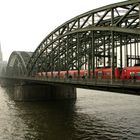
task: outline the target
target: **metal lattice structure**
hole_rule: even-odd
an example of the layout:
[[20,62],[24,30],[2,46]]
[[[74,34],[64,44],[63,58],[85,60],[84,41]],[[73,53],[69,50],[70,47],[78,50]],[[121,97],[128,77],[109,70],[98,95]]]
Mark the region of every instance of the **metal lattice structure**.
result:
[[27,72],[26,66],[32,54],[31,52],[15,51],[10,55],[10,56],[7,66],[6,70],[6,74],[10,76],[22,76],[26,74]]
[[[110,5],[93,10],[80,15],[66,22],[57,28],[48,35],[39,45],[31,57],[27,65],[27,74],[32,76],[32,73],[43,72],[43,71],[47,72],[51,71],[61,71],[65,70],[68,71],[74,69],[79,72],[82,68],[88,70],[88,74],[90,74],[89,70],[93,70],[97,67],[112,67],[112,75],[114,72],[114,67],[123,67],[128,65],[132,66],[134,64],[138,63],[140,59],[138,59],[140,54],[139,50],[140,34],[140,0],[131,0]],[[94,79],[94,73],[93,76]]]

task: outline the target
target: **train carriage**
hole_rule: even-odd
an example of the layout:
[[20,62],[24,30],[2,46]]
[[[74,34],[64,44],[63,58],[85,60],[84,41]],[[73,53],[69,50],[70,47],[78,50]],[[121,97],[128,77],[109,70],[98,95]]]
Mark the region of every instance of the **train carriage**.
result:
[[134,66],[132,67],[126,67],[122,69],[122,77],[120,78],[125,79],[133,79],[140,80],[140,66]]

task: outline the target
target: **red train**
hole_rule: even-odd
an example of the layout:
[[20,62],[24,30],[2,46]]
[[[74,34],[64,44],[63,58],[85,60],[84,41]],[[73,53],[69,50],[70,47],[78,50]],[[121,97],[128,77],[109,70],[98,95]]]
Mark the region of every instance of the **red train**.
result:
[[[114,73],[114,78],[117,79],[127,80],[128,79],[133,79],[140,80],[140,66],[134,66],[132,67],[125,67],[121,69],[122,68],[115,68]],[[67,77],[70,79],[77,79],[78,77],[78,70],[69,70],[68,72],[66,71],[62,71],[58,72],[60,71],[48,72],[39,72],[35,75],[41,77],[54,78],[58,78],[63,79]],[[94,72],[94,75],[96,79],[112,79],[112,68],[105,68],[101,67],[103,68],[96,68]],[[88,70],[80,70],[79,73],[79,78],[84,79],[86,79],[88,76]],[[90,79],[92,78],[93,72],[91,69],[90,74]]]
[[121,79],[133,79],[140,80],[140,66],[134,66],[132,67],[126,67],[122,69]]

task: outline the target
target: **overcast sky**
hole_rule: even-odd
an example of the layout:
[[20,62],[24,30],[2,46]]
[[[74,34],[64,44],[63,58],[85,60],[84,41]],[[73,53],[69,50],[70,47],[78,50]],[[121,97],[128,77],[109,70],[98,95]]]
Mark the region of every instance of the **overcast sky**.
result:
[[14,51],[34,51],[42,40],[53,30],[68,20],[80,14],[84,13],[93,9],[101,7],[110,4],[123,1],[125,0],[49,0],[0,0],[0,39],[3,55],[4,60],[8,60],[9,57],[13,50]]

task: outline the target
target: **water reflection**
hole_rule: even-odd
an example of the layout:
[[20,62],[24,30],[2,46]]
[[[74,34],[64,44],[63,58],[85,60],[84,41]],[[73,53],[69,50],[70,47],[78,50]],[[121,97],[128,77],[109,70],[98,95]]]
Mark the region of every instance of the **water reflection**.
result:
[[17,103],[18,108],[20,108],[21,117],[24,121],[25,123],[32,132],[27,135],[26,134],[26,138],[30,138],[31,137],[37,139],[59,139],[66,138],[72,135],[73,125],[73,118],[74,112],[75,102],[66,102],[62,101],[64,102],[49,102],[45,103],[37,102],[27,103],[25,104]]
[[125,95],[113,93],[96,91],[78,89],[78,99],[75,101],[58,101],[36,102],[15,102],[10,98],[12,97],[7,95],[3,89],[0,89],[0,108],[1,112],[0,119],[0,139],[14,139],[23,140],[27,139],[38,140],[82,140],[101,139],[105,140],[120,139],[140,139],[140,132],[139,134],[140,126],[140,107],[140,96]]

